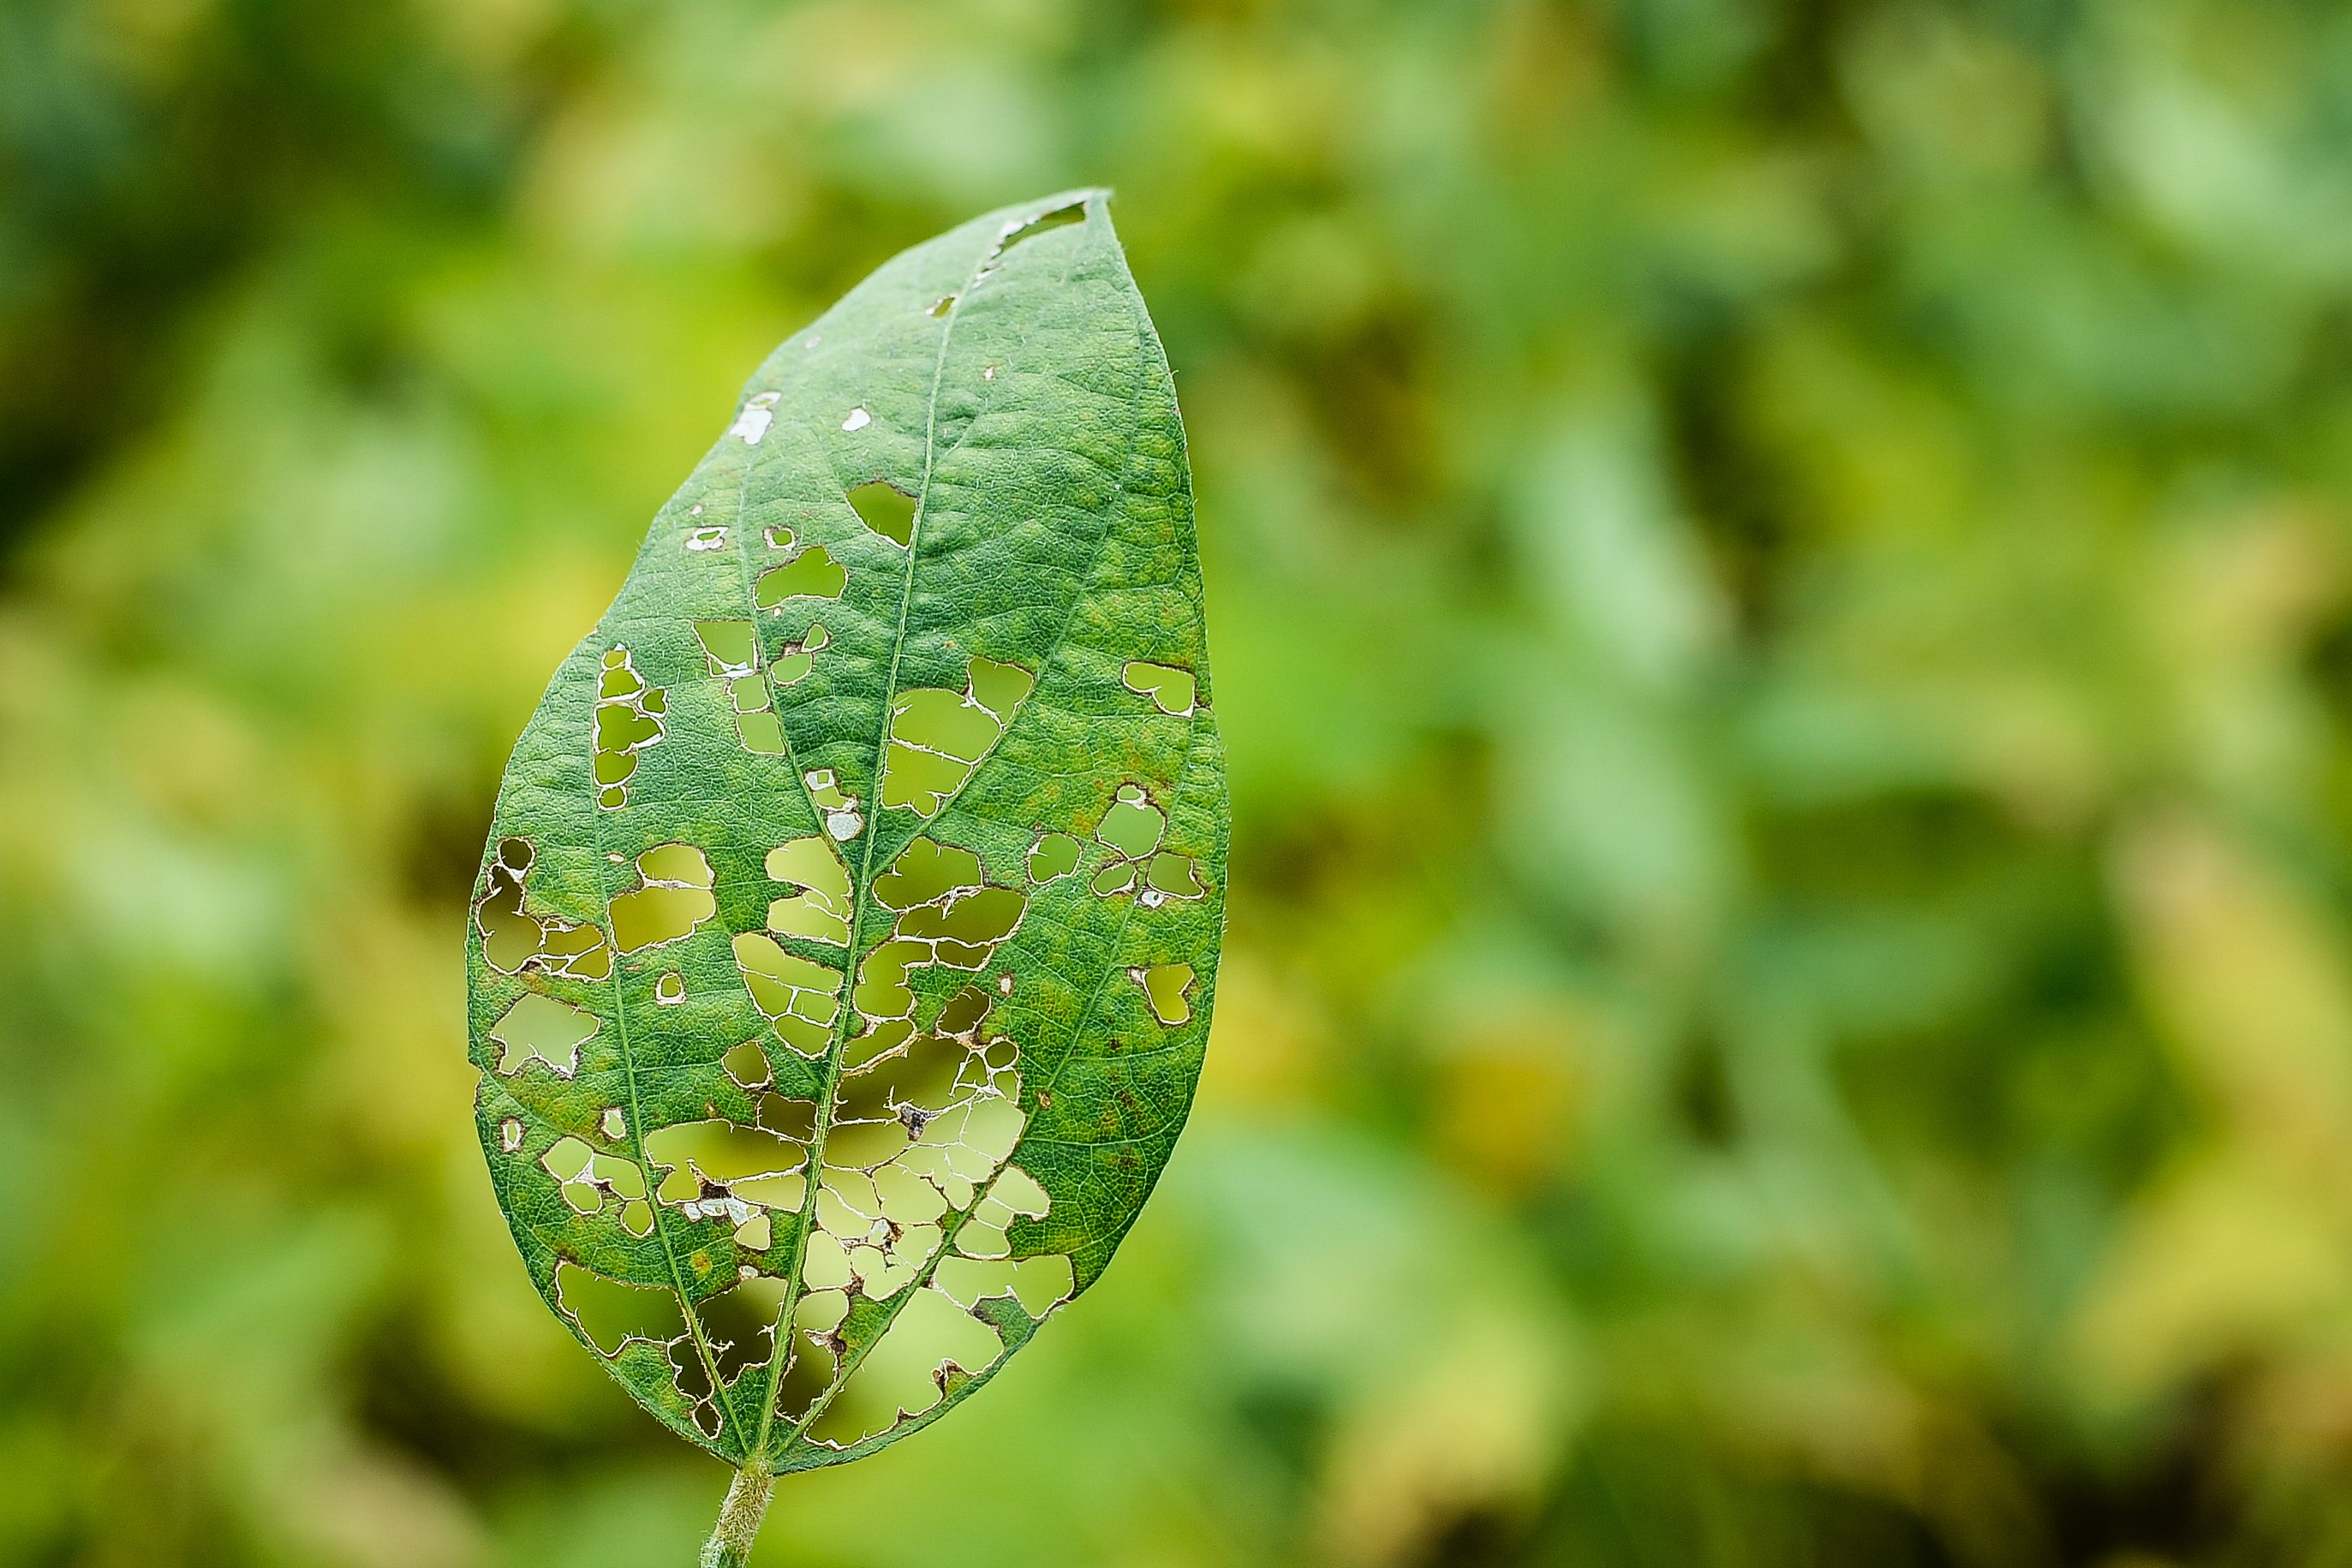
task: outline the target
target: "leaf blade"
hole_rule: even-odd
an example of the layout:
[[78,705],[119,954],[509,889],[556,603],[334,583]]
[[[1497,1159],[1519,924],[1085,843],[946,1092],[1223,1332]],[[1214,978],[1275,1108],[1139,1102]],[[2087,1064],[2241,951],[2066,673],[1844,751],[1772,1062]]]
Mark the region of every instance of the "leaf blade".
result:
[[[550,1304],[657,1416],[726,1458],[788,1469],[856,1457],[935,1419],[994,1374],[1053,1309],[1093,1282],[1147,1196],[1189,1108],[1213,997],[1227,820],[1181,429],[1167,365],[1097,192],[1076,192],[988,215],[890,261],[755,371],[728,430],[656,520],[613,609],[562,667],[509,762],[467,936],[483,1145],[520,1246]],[[654,1358],[646,1337],[601,1347],[558,1286],[590,1275],[625,1289],[674,1291],[684,1327]],[[545,995],[594,1020],[569,1076],[493,1036],[521,992]],[[1068,870],[1032,882],[1033,851],[1050,836]],[[555,1050],[578,1025],[543,1014]],[[1175,674],[1137,685],[1139,663]]]

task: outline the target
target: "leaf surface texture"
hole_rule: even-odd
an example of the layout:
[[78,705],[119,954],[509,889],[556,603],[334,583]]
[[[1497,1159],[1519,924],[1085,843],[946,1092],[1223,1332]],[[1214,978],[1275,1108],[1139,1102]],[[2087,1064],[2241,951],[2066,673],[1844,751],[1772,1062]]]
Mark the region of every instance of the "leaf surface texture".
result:
[[725,433],[657,517],[613,607],[559,669],[508,765],[468,925],[469,1010],[479,1129],[500,1204],[543,1297],[649,1411],[721,1458],[787,1471],[858,1456],[937,1417],[996,1372],[1045,1317],[1096,1280],[1150,1190],[1185,1120],[1209,1029],[1222,921],[1228,806],[1205,652],[1189,474],[1171,377],[1098,193],[1073,193],[992,214],[893,259],[759,368]]

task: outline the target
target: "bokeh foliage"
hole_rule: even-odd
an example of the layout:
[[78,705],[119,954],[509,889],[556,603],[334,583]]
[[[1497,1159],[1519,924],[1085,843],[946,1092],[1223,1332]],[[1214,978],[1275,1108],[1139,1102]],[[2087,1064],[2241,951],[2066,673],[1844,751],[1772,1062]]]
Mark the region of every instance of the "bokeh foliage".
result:
[[467,1124],[458,933],[503,748],[761,353],[900,246],[1030,192],[1103,181],[1178,372],[1192,434],[1235,818],[1228,965],[1195,1127],[1117,1269],[952,1424],[779,1496],[761,1560],[776,1563],[2250,1564],[2352,1562],[2352,35],[2316,0],[1459,0],[1455,3],[606,0],[0,0],[0,1563],[636,1565],[700,1533],[724,1477],[638,1414],[543,1312],[509,1253]]

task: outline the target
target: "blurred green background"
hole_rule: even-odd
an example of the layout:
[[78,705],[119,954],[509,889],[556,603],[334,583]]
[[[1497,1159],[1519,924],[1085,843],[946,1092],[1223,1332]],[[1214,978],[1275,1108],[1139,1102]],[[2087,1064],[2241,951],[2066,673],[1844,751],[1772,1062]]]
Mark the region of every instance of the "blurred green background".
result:
[[2352,12],[2294,0],[0,0],[0,1563],[614,1568],[688,1562],[726,1478],[635,1411],[532,1295],[492,1203],[467,1109],[460,924],[506,746],[765,350],[892,252],[995,204],[1107,182],[1189,414],[1236,815],[1229,962],[1194,1126],[1117,1268],[966,1411],[879,1458],[786,1485],[762,1545],[773,1567],[1562,1564],[1602,1568],[2352,1563]]

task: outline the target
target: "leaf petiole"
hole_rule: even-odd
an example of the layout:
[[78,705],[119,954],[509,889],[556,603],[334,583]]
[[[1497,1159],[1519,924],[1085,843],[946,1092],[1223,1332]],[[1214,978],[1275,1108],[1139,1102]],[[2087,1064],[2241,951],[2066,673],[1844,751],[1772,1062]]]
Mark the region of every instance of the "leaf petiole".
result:
[[736,1471],[711,1534],[699,1557],[700,1568],[745,1568],[774,1487],[774,1476],[763,1468],[749,1465]]

